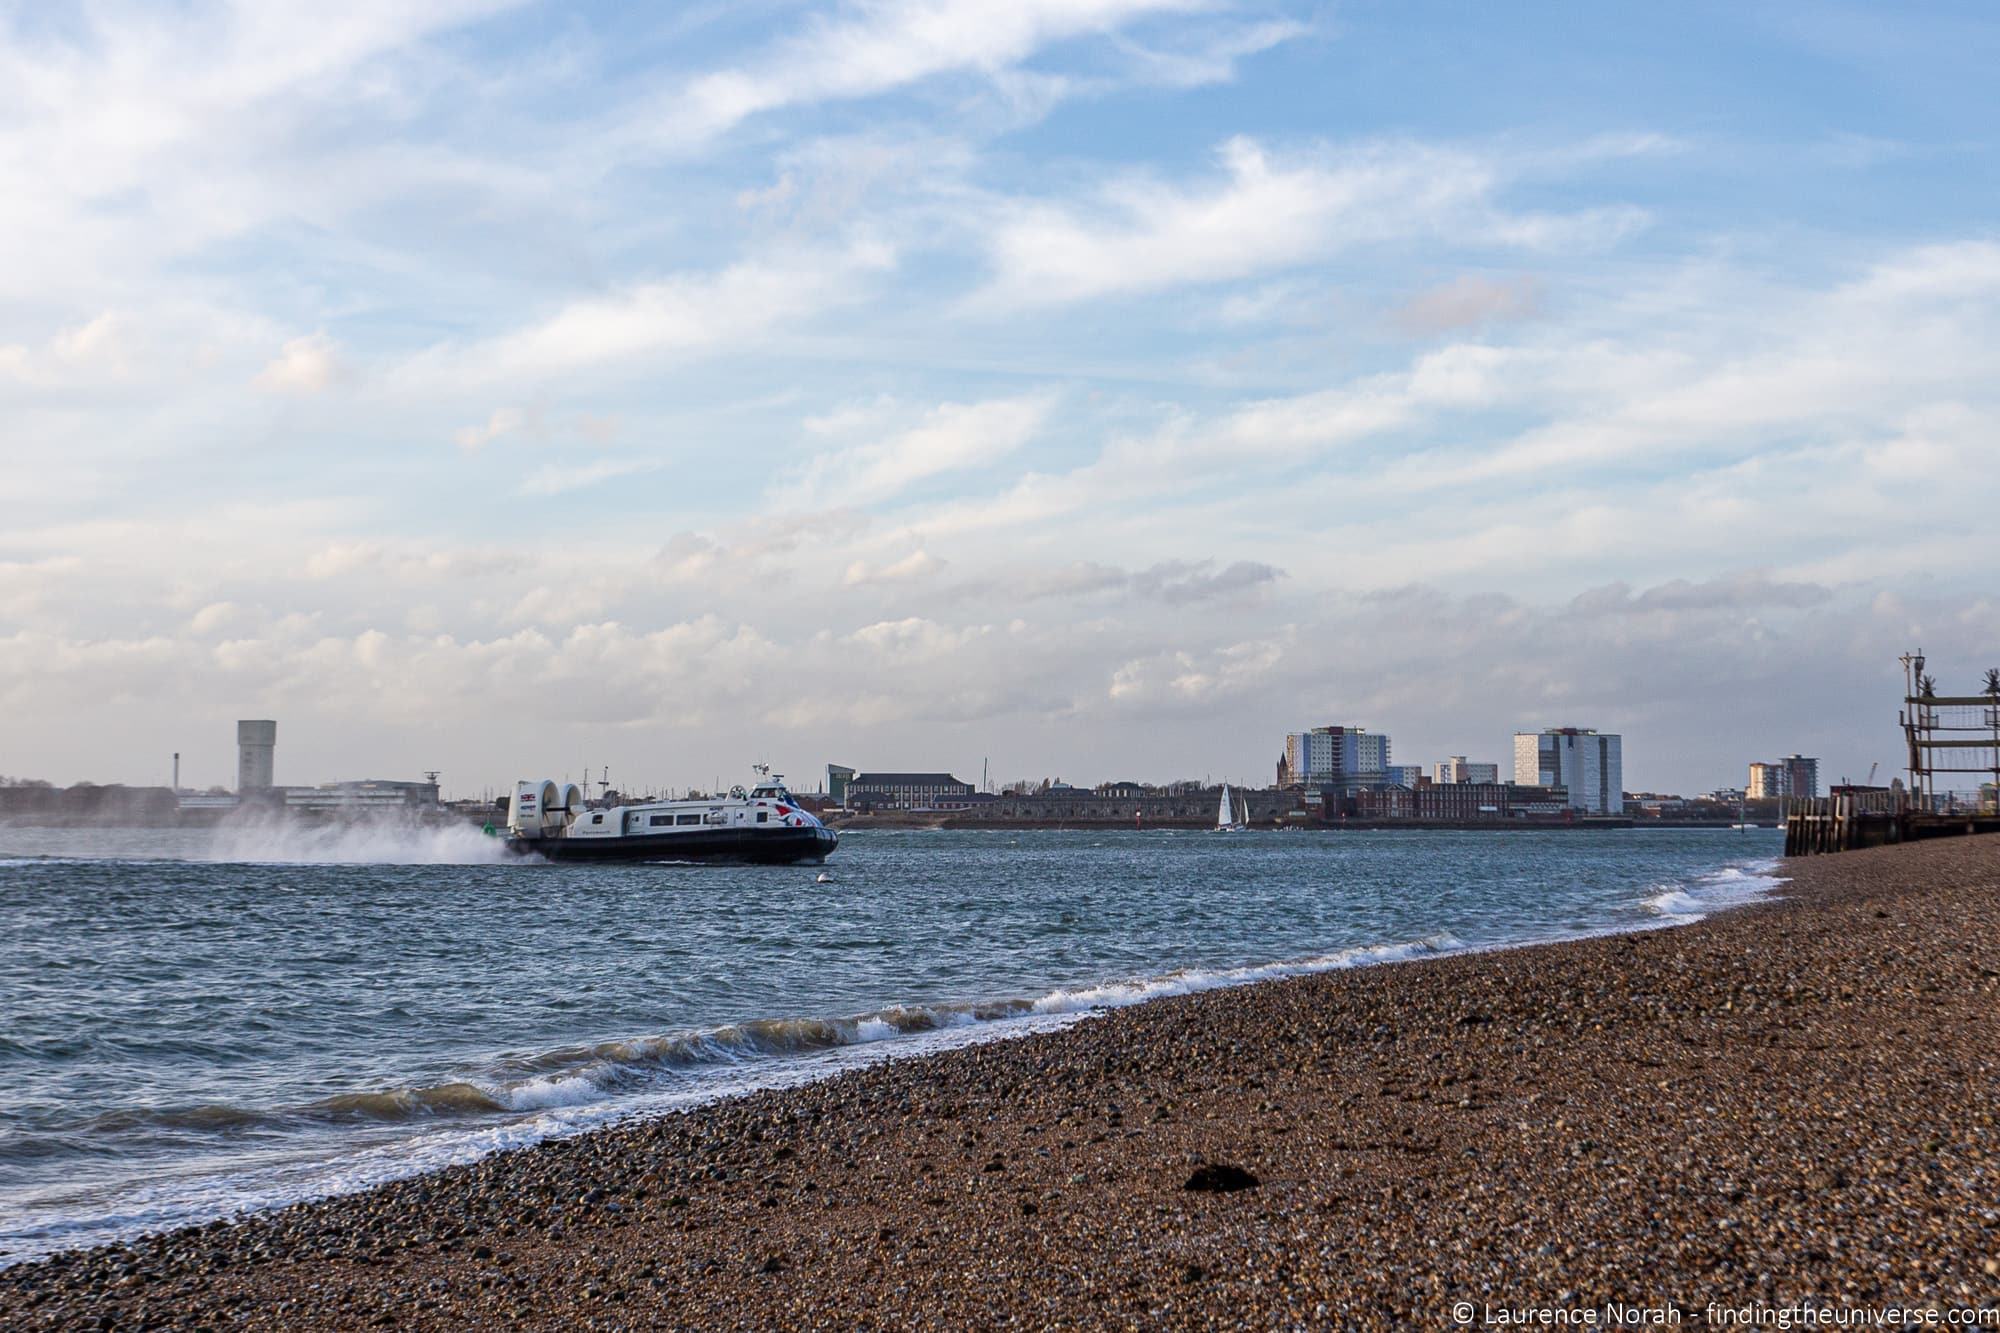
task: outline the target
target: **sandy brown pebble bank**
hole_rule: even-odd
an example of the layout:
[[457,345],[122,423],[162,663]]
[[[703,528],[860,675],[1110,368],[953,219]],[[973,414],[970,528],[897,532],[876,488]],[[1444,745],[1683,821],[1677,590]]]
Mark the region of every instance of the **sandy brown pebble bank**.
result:
[[[1494,1308],[1674,1303],[1699,1328],[1709,1302],[2000,1306],[2000,838],[1951,840],[1795,862],[1789,898],[1666,931],[1313,976],[1151,1003],[1040,1036],[917,1058],[528,1149],[339,1199],[0,1271],[0,1327],[589,1327],[1451,1327],[1454,1302]],[[1202,1167],[1239,1167],[1253,1187],[1189,1191]]]

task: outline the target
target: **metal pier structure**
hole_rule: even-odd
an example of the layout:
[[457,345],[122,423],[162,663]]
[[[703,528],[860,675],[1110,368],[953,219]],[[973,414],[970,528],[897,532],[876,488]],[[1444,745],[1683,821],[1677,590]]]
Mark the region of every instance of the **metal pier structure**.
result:
[[[2000,832],[2000,668],[1987,670],[1982,693],[1960,696],[1940,695],[1921,652],[1903,655],[1905,695],[1899,717],[1908,752],[1908,783],[1886,788],[1837,786],[1828,797],[1795,799],[1785,807],[1786,856],[1821,854],[1938,837]],[[1953,790],[1949,784],[1971,774],[1988,779],[1974,790]]]

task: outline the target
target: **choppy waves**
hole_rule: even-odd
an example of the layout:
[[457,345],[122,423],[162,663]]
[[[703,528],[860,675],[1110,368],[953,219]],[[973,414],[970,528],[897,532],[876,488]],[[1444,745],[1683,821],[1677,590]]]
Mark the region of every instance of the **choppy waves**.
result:
[[[938,835],[939,850],[913,854],[904,843],[847,863],[836,891],[769,870],[685,880],[658,867],[611,876],[501,876],[475,869],[501,850],[475,829],[392,823],[373,826],[255,825],[221,830],[205,859],[232,864],[163,863],[148,872],[162,887],[117,909],[150,923],[144,974],[177,987],[172,1018],[90,1029],[54,1024],[0,1038],[0,1072],[47,1088],[50,1071],[131,1069],[122,1093],[66,1103],[40,1093],[48,1119],[0,1137],[0,1261],[355,1189],[632,1116],[652,1114],[754,1089],[793,1085],[867,1064],[1065,1026],[1106,1010],[1281,978],[1599,933],[1677,925],[1773,890],[1775,860],[1682,871],[1702,850],[1661,855],[1639,872],[1646,844],[1606,839],[1601,862],[1577,859],[1593,842],[1508,843],[1501,870],[1465,858],[1462,844],[1441,838],[1430,867],[1414,870],[1405,843],[1305,839],[1183,840],[1181,880],[1151,842],[1106,840],[1104,852],[1065,850],[1015,880],[1017,847]],[[566,1044],[535,1045],[536,1034],[592,1012],[724,1014],[746,999],[768,1016]],[[60,933],[43,934],[48,958],[20,975],[44,994],[88,994],[84,955],[59,951]],[[983,998],[785,1013],[786,997],[889,994],[915,987]],[[1268,957],[1289,940],[1370,938],[1380,942],[1262,962],[1144,970],[1131,958]],[[32,871],[76,875],[86,904],[130,882],[135,872],[96,862],[34,861]],[[461,1025],[432,1058],[401,1056],[399,1035]],[[38,887],[20,896],[17,917],[65,931]],[[184,1079],[176,1106],[147,1077],[154,1063],[208,1074]],[[231,916],[214,913],[215,885],[240,885]],[[365,867],[419,864],[476,868],[385,874]],[[469,1050],[481,1025],[514,1034]],[[217,973],[218,944],[248,961]],[[812,968],[857,979],[830,988]],[[319,987],[310,1003],[293,989],[310,976]],[[547,1021],[495,1022],[532,1013],[546,1004]],[[244,1006],[249,993],[291,999]]]
[[120,1111],[95,1118],[83,1128],[100,1133],[149,1126],[180,1130],[234,1131],[253,1126],[276,1127],[291,1122],[402,1122],[476,1116],[503,1116],[610,1102],[673,1077],[723,1070],[747,1072],[750,1078],[710,1079],[730,1091],[755,1083],[754,1067],[843,1048],[962,1029],[989,1029],[992,1037],[1011,1035],[1007,1025],[1027,1018],[1074,1018],[1163,998],[1301,975],[1440,955],[1466,947],[1454,937],[1442,934],[1415,941],[1351,949],[1285,962],[1218,970],[1179,970],[1148,978],[1055,990],[1039,996],[955,1004],[899,1005],[853,1016],[767,1018],[695,1031],[619,1039],[497,1059],[481,1072],[431,1085],[343,1093],[291,1108],[266,1110],[212,1104],[177,1110]]

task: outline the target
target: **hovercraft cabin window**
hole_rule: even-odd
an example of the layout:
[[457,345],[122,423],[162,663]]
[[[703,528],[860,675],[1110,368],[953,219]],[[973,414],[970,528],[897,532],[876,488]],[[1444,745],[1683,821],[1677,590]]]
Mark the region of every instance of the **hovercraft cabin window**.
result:
[[769,814],[767,811],[758,811],[756,818],[756,822],[760,823],[764,823],[768,822]]
[[649,817],[649,825],[653,827],[668,826],[673,825],[674,817],[669,814],[656,814]]
[[703,816],[699,813],[681,814],[676,816],[674,821],[677,826],[693,826],[702,824]]

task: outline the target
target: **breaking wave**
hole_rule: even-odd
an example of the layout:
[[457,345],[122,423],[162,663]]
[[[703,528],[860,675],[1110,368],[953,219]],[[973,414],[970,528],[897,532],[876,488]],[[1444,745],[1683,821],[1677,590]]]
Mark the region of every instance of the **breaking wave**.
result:
[[1303,959],[1214,971],[1194,970],[1170,972],[1159,977],[1133,983],[1111,983],[1075,990],[1059,990],[1030,1003],[1034,1013],[1075,1012],[1136,1004],[1160,998],[1301,975],[1401,961],[1459,951],[1467,947],[1454,937],[1441,933],[1408,942],[1353,948]]
[[1775,858],[1728,866],[1700,875],[1689,881],[1653,886],[1657,891],[1643,900],[1643,906],[1672,925],[1701,919],[1712,912],[1761,900],[1767,897],[1785,882],[1775,873],[1779,863]]
[[1357,948],[1279,963],[1214,970],[1187,970],[1126,982],[1053,990],[1043,995],[977,1003],[895,1006],[851,1017],[763,1019],[698,1031],[557,1048],[531,1056],[495,1062],[486,1074],[422,1087],[349,1093],[284,1110],[264,1111],[220,1105],[113,1113],[84,1128],[116,1131],[145,1125],[193,1133],[277,1132],[318,1122],[389,1127],[431,1121],[416,1133],[329,1159],[315,1153],[210,1178],[164,1181],[123,1192],[118,1210],[16,1229],[0,1224],[0,1267],[49,1250],[109,1242],[145,1232],[350,1192],[635,1116],[675,1109],[754,1089],[793,1086],[865,1064],[1064,1027],[1109,1009],[1253,982],[1442,955],[1467,947],[1443,934],[1403,943]]
[[1043,995],[967,1003],[894,1006],[859,1015],[833,1018],[769,1018],[694,1032],[630,1039],[553,1050],[516,1063],[516,1068],[550,1071],[540,1076],[490,1089],[491,1098],[508,1110],[527,1110],[592,1101],[662,1073],[812,1053],[952,1030],[992,1027],[994,1036],[1007,1035],[1010,1021],[1032,1018],[1074,1018],[1163,998],[1307,974],[1400,961],[1458,951],[1466,947],[1454,937],[1441,934],[1410,942],[1350,949],[1291,961],[1218,970],[1181,970],[1143,979],[1053,990]]
[[[1466,947],[1448,934],[1404,943],[1350,949],[1291,961],[1229,969],[1175,971],[1151,978],[1053,990],[1043,995],[978,1002],[894,1006],[854,1016],[766,1018],[700,1030],[561,1047],[527,1056],[497,1059],[486,1070],[437,1084],[346,1093],[290,1108],[267,1111],[213,1104],[175,1110],[122,1111],[93,1119],[86,1128],[112,1132],[147,1125],[170,1129],[223,1131],[315,1121],[388,1123],[481,1116],[501,1116],[594,1105],[712,1071],[946,1031],[988,1029],[992,1037],[1014,1035],[1008,1024],[1028,1019],[1073,1019],[1162,998],[1321,972],[1442,955]],[[718,1091],[735,1089],[742,1079],[707,1079]]]

